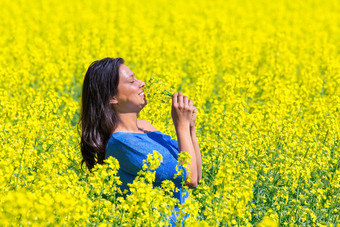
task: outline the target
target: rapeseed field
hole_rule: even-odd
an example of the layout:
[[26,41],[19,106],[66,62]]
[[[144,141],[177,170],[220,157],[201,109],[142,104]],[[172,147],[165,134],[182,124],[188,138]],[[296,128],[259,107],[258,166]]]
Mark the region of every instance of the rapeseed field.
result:
[[151,170],[157,168],[162,158],[156,152],[146,160],[146,167],[131,186],[132,193],[124,199],[113,197],[121,181],[116,175],[119,165],[117,160],[109,158],[106,165],[96,166],[93,175],[80,166],[81,155],[79,146],[80,138],[77,128],[80,110],[81,89],[85,73],[91,62],[106,57],[122,57],[138,79],[146,81],[145,92],[148,103],[138,118],[150,121],[157,129],[176,138],[170,112],[171,100],[166,94],[181,91],[192,99],[198,111],[196,125],[203,163],[203,180],[197,188],[190,191],[190,198],[180,208],[192,214],[183,224],[190,226],[340,226],[340,121],[340,2],[336,0],[277,1],[225,0],[204,1],[152,0],[147,1],[85,0],[37,0],[25,1],[1,0],[0,21],[0,226],[166,226],[175,202],[171,195],[175,189],[171,181],[163,182],[162,188],[152,188],[154,176]]

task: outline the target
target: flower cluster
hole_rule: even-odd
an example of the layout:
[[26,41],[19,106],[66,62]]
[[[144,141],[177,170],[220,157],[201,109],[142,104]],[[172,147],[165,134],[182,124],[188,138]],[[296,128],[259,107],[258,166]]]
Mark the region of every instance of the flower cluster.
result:
[[[192,99],[197,109],[196,129],[203,161],[203,179],[196,189],[189,189],[189,198],[179,206],[179,222],[189,226],[337,226],[340,219],[340,122],[340,86],[339,5],[337,0],[321,1],[281,1],[259,0],[230,1],[226,0],[207,1],[199,0],[175,1],[149,0],[147,5],[143,1],[89,0],[40,0],[23,1],[2,0],[0,10],[0,210],[0,226],[87,226],[99,225],[128,226],[165,226],[169,224],[169,217],[177,201],[172,197],[176,189],[172,181],[164,181],[161,187],[153,187],[154,173],[163,158],[156,151],[148,157],[144,167],[130,187],[131,194],[120,191],[119,166],[117,160],[110,158],[102,165],[97,165],[92,173],[81,167],[80,138],[77,125],[79,119],[82,82],[90,62],[107,57],[123,57],[127,65],[138,78],[146,82],[145,93],[148,103],[140,113],[138,118],[148,120],[159,130],[176,138],[171,115],[171,94],[180,91]],[[185,166],[190,159],[182,152],[178,163]],[[184,219],[184,213],[190,213],[189,218]]]

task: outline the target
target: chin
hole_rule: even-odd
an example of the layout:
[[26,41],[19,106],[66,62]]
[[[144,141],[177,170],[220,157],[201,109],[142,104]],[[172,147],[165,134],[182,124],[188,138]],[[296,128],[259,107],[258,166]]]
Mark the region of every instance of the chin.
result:
[[147,104],[147,100],[144,100],[146,101],[142,104],[141,105],[141,109],[143,109]]

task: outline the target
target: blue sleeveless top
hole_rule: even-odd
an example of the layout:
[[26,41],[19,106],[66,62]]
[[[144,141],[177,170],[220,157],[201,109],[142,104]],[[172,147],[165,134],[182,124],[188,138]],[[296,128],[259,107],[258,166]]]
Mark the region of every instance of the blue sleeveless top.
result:
[[122,184],[120,188],[122,192],[126,189],[130,192],[127,184],[132,183],[140,170],[142,170],[143,162],[147,157],[148,154],[152,154],[154,150],[158,152],[163,156],[163,160],[160,165],[156,170],[156,174],[154,186],[161,186],[161,182],[164,180],[171,180],[179,190],[178,192],[174,192],[174,197],[178,199],[182,204],[189,195],[188,190],[182,188],[182,180],[184,181],[187,176],[187,172],[185,168],[181,167],[179,168],[183,170],[181,175],[174,179],[174,175],[177,173],[176,168],[179,150],[178,141],[172,138],[168,135],[164,134],[159,131],[154,131],[147,133],[119,132],[113,133],[106,145],[105,152],[105,160],[110,156],[112,156],[118,160],[120,167],[117,174],[120,178]]

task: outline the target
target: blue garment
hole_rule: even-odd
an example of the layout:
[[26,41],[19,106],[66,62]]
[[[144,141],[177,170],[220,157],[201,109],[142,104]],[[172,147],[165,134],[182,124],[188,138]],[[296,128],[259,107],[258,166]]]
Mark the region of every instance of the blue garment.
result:
[[[161,186],[161,182],[164,180],[171,180],[179,190],[178,192],[174,192],[174,197],[178,199],[180,202],[184,203],[186,198],[189,196],[188,190],[182,188],[182,180],[184,181],[187,176],[187,172],[185,168],[181,167],[183,171],[181,175],[174,179],[174,175],[177,173],[176,168],[179,150],[178,141],[173,139],[168,135],[164,134],[159,131],[154,131],[147,133],[141,133],[119,132],[113,133],[106,145],[105,154],[105,159],[112,156],[119,161],[120,167],[117,174],[122,182],[121,188],[122,192],[126,189],[129,191],[127,184],[133,182],[138,173],[142,168],[143,162],[147,157],[148,154],[152,154],[154,150],[158,152],[163,156],[163,160],[160,165],[156,170],[156,174],[154,186]],[[171,221],[171,222],[173,226],[173,221]]]

